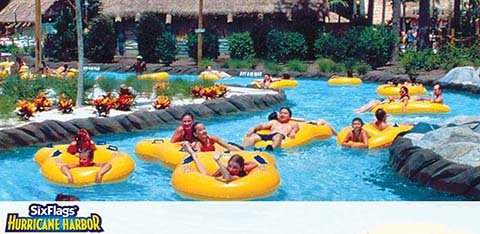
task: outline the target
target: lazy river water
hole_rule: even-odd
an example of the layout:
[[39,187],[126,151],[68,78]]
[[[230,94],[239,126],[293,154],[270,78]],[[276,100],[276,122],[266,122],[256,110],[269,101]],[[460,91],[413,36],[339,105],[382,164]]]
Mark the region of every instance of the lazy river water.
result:
[[[365,150],[342,148],[337,145],[335,136],[327,140],[314,142],[302,147],[276,151],[272,153],[277,160],[278,168],[282,181],[278,190],[274,195],[259,200],[276,201],[446,201],[464,200],[465,198],[435,191],[427,187],[417,186],[399,175],[388,166],[388,150]],[[126,180],[120,183],[99,185],[83,188],[72,188],[50,183],[41,174],[39,169],[32,159],[39,147],[20,148],[13,151],[0,153],[0,163],[2,183],[0,187],[0,200],[13,201],[53,200],[57,193],[73,194],[86,201],[180,201],[185,199],[176,194],[170,183],[171,172],[159,165],[139,160],[134,153],[135,144],[144,138],[154,138],[171,137],[175,124],[141,132],[117,134],[93,138],[97,141],[104,141],[117,146],[134,158],[136,165],[134,173]],[[283,105],[291,108],[294,116],[309,119],[323,118],[338,130],[350,124],[352,118],[359,116],[368,122],[374,119],[373,113],[356,114],[351,111],[377,96],[375,90],[378,84],[374,83],[365,83],[360,86],[328,86],[325,79],[300,79],[298,88],[286,90],[287,100]],[[209,134],[217,135],[228,141],[240,143],[243,135],[254,125],[266,121],[268,114],[281,106],[270,109],[221,117],[216,119],[200,120],[206,123]],[[479,103],[480,97],[463,93],[444,91],[444,100],[452,111],[447,114],[389,116],[389,121],[401,123],[422,121],[436,123],[457,115],[474,115],[479,113],[472,108]],[[245,85],[251,82],[253,78],[235,78],[220,81],[224,83]],[[197,76],[171,76],[171,79],[180,78],[192,80]]]

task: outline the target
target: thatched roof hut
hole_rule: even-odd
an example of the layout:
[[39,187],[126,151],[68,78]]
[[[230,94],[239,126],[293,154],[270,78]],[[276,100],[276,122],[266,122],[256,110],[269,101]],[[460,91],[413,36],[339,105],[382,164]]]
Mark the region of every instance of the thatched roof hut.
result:
[[[102,0],[103,14],[115,17],[126,17],[124,18],[134,17],[139,13],[149,11],[154,11],[165,14],[169,14],[177,16],[188,17],[196,17],[198,14],[198,0],[138,0],[134,1],[128,0]],[[260,14],[289,13],[294,6],[303,0],[222,0],[204,0],[204,14],[209,15],[223,15],[232,14],[236,16]],[[322,13],[328,12],[328,0],[307,0],[311,8]]]
[[[0,23],[10,23],[14,22],[19,23],[35,23],[35,0],[10,0],[10,1],[3,10],[0,11]],[[42,15],[58,0],[41,0],[41,7]]]

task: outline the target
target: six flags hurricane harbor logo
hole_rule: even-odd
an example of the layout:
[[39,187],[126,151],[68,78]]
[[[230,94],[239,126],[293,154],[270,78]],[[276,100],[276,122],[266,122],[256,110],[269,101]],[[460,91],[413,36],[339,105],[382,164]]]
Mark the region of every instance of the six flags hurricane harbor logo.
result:
[[40,204],[31,204],[29,207],[29,217],[19,217],[18,213],[9,213],[7,216],[5,232],[102,232],[104,231],[101,225],[102,221],[101,217],[97,214],[91,212],[90,217],[77,217],[79,207],[75,205],[71,206],[63,206],[56,204],[46,204],[45,206]]

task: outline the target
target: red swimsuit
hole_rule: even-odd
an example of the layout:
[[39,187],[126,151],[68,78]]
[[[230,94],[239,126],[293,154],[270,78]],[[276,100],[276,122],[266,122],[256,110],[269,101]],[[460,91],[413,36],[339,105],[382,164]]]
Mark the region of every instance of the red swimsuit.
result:
[[200,142],[201,146],[200,149],[201,152],[204,152],[215,151],[214,140],[207,136],[207,144],[206,146],[204,145]]

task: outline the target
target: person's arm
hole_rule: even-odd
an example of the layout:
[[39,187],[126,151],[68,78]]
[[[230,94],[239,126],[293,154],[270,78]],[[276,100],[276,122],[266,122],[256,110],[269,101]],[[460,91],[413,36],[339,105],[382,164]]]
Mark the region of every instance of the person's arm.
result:
[[213,156],[213,157],[216,163],[219,167],[219,169],[223,177],[224,181],[228,183],[229,182],[232,180],[232,177],[224,165],[220,162],[221,152],[217,151],[216,150]]
[[408,98],[404,98],[400,101],[402,101],[402,112],[405,112],[406,111],[406,107],[408,103],[409,99]]
[[435,98],[434,94],[432,92],[432,95],[430,99],[430,102],[434,103],[438,103],[442,104],[443,103],[443,99],[441,95],[440,95]]
[[182,126],[178,126],[180,127],[177,127],[171,139],[171,143],[174,143],[182,141],[182,140],[184,133]]
[[248,173],[257,167],[258,167],[258,164],[254,162],[250,161],[245,161],[244,166],[244,171]]
[[352,144],[351,148],[368,148],[368,133],[367,135],[366,131],[362,130],[360,137],[361,137],[362,142],[359,142],[362,144]]
[[267,122],[268,123],[258,125],[253,128],[252,128],[248,131],[246,135],[247,137],[251,135],[255,132],[260,130],[269,129],[272,127],[273,121],[271,121]]
[[98,172],[96,176],[96,183],[101,183],[104,175],[105,174],[109,171],[111,170],[112,166],[110,163],[105,163],[101,165],[103,166],[102,167]]
[[227,149],[231,151],[240,151],[242,150],[237,147],[233,145],[231,145],[225,142],[218,137],[216,136],[211,135],[210,137],[214,142]]
[[200,161],[198,158],[197,154],[193,150],[188,143],[184,143],[186,144],[183,144],[183,147],[187,153],[189,153],[196,165],[197,169],[201,174],[208,175],[208,173],[204,166]]
[[350,130],[342,143],[342,146],[350,147],[352,145],[348,143],[350,142],[348,141],[351,141],[352,137],[352,133]]
[[293,123],[292,125],[292,129],[288,135],[288,137],[291,137],[289,138],[294,139],[296,134],[299,130],[299,124],[297,123]]

